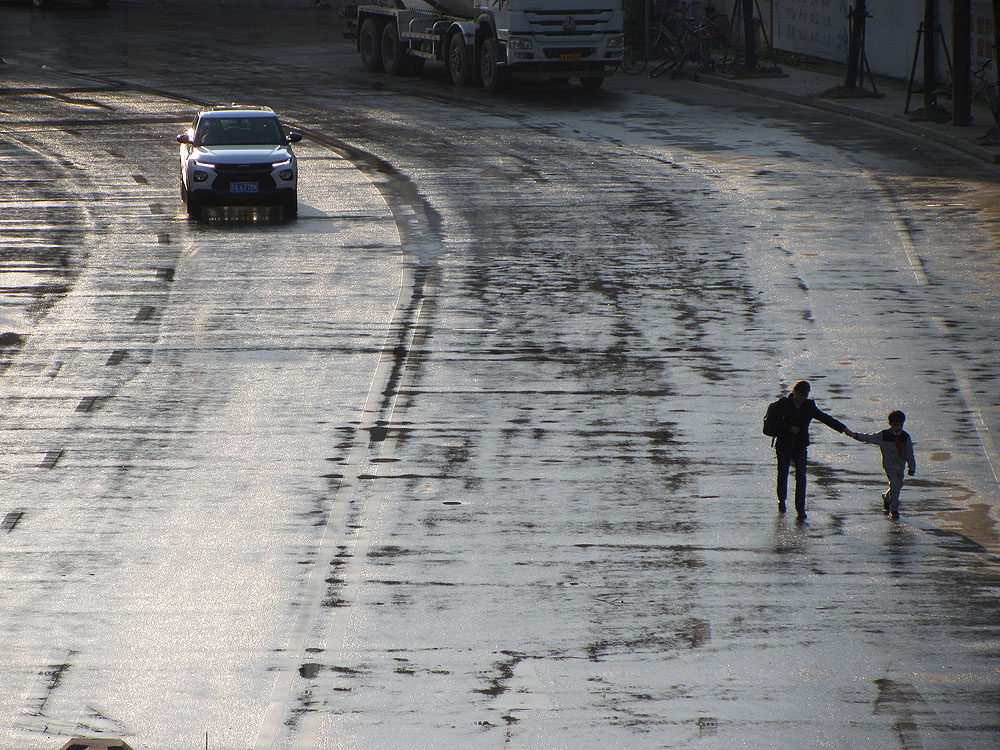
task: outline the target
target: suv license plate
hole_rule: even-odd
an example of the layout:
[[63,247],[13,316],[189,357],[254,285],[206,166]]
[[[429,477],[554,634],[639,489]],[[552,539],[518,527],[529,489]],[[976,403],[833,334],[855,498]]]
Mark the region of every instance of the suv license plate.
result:
[[230,193],[255,193],[259,192],[259,183],[255,182],[232,182],[230,185]]
[[567,53],[561,54],[559,58],[561,62],[579,62],[581,59],[581,55],[578,53]]

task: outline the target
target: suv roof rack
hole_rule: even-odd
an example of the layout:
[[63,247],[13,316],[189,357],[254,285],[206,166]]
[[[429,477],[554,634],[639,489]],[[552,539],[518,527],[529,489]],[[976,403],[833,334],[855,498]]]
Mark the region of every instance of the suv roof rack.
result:
[[226,110],[230,111],[235,110],[273,112],[273,110],[269,107],[261,105],[246,105],[235,103],[226,105],[220,104],[210,106],[210,111],[221,111]]

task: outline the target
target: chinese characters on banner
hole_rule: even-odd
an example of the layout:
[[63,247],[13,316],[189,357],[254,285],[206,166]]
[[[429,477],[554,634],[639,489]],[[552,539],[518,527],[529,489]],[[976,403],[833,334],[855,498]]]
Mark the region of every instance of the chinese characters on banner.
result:
[[[971,64],[974,71],[981,69],[984,64],[995,57],[994,21],[991,1],[987,0],[974,0],[971,4],[972,37]],[[997,80],[997,68],[998,62],[994,61],[984,70],[985,82],[993,82]],[[982,86],[983,81],[979,80],[974,74],[972,84],[974,92]]]
[[847,16],[850,3],[846,0],[773,0],[774,46],[779,49],[828,60],[846,61],[848,48],[848,35]]

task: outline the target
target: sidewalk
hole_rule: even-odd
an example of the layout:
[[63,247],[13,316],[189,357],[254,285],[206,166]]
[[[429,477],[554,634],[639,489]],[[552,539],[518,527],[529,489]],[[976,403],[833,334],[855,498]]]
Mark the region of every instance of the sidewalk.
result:
[[[1000,145],[980,145],[977,141],[995,124],[992,115],[985,106],[973,105],[971,126],[959,127],[948,122],[939,124],[925,119],[912,119],[915,112],[923,107],[922,93],[912,94],[908,114],[904,114],[907,93],[905,81],[876,81],[880,97],[836,98],[822,95],[844,85],[844,76],[829,72],[818,72],[781,61],[778,65],[782,75],[745,78],[713,73],[698,73],[698,82],[818,108],[869,121],[891,128],[908,132],[948,147],[954,148],[990,163],[1000,163]],[[655,79],[649,77],[650,66],[641,74],[632,76],[619,72],[614,77],[612,86],[651,93],[661,90],[666,94],[673,80],[667,74]],[[870,94],[871,86],[866,79],[866,86]]]

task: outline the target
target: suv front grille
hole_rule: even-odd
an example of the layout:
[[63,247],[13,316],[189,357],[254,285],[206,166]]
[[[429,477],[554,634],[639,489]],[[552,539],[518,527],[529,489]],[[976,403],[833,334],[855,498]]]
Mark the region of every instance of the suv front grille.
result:
[[216,190],[228,190],[230,182],[237,182],[254,181],[258,182],[262,192],[276,189],[276,184],[271,174],[273,167],[269,162],[258,164],[216,164],[214,168],[218,176],[211,187]]

